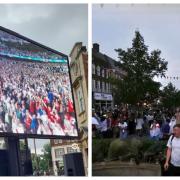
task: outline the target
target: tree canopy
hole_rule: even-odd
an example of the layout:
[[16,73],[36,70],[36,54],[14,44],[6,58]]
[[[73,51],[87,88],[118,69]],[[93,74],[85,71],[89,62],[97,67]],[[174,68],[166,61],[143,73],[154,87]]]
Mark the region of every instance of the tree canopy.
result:
[[180,91],[175,88],[172,83],[170,83],[166,86],[165,86],[161,93],[162,95],[161,94],[162,98],[162,102],[161,102],[163,107],[169,108],[173,108],[172,109],[177,107],[180,106]]
[[124,103],[135,104],[146,99],[148,95],[148,100],[150,101],[157,97],[159,93],[159,89],[161,85],[160,83],[156,82],[152,79],[156,76],[165,76],[165,73],[167,69],[167,61],[164,60],[166,59],[161,58],[161,52],[159,49],[149,52],[148,47],[149,46],[145,45],[144,39],[142,35],[141,35],[139,31],[135,31],[135,36],[133,40],[132,41],[132,46],[131,48],[127,48],[127,50],[124,50],[120,48],[114,50],[118,53],[119,65],[123,70],[127,72],[127,75],[122,79],[124,80],[114,80],[112,81],[115,86],[114,91],[114,93],[116,101],[122,102]]

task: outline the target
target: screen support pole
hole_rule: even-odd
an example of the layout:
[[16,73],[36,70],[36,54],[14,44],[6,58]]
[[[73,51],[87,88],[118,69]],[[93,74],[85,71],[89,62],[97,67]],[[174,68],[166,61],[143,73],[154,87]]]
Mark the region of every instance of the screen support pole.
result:
[[9,175],[12,176],[19,176],[23,173],[21,173],[21,168],[20,153],[20,147],[19,138],[17,137],[9,137],[7,138],[8,146],[8,151],[9,167]]
[[33,139],[34,145],[35,155],[36,163],[37,167],[36,167],[39,173],[40,168],[39,167],[39,162],[36,149],[36,142],[34,137]]

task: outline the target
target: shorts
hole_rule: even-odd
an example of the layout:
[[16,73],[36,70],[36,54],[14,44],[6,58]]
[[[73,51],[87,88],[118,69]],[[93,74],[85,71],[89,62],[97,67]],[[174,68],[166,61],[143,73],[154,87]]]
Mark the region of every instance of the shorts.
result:
[[177,167],[171,164],[169,165],[168,174],[170,176],[180,176],[180,167]]

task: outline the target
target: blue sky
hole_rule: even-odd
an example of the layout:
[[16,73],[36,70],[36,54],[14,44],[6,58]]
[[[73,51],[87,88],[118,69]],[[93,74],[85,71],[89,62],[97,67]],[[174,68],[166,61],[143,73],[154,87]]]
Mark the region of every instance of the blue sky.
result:
[[[106,54],[115,59],[117,59],[117,54],[113,49],[119,48],[126,49],[131,46],[132,40],[133,39],[135,30],[139,30],[145,40],[145,44],[149,46],[149,50],[160,49],[162,52],[161,57],[168,61],[168,70],[166,74],[168,76],[180,76],[179,70],[180,64],[180,12],[180,4],[169,5],[161,4],[108,4],[100,5],[96,4],[98,5],[93,5],[93,10],[92,12],[93,16],[93,20],[92,24],[93,28],[93,43],[96,42],[100,44],[100,51]],[[170,80],[176,86],[176,88],[180,89],[180,79],[178,80]],[[163,85],[167,85],[170,81],[169,79],[158,79]]]

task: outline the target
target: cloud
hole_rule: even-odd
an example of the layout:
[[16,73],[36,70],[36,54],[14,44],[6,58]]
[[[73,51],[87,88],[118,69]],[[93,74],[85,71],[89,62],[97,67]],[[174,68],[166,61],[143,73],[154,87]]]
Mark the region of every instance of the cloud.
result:
[[45,45],[55,49],[69,55],[70,52],[74,44],[78,41],[82,41],[84,45],[87,45],[88,33],[88,6],[85,4],[5,4],[7,5],[1,4],[0,7],[0,25],[6,27],[19,33],[41,43]]

